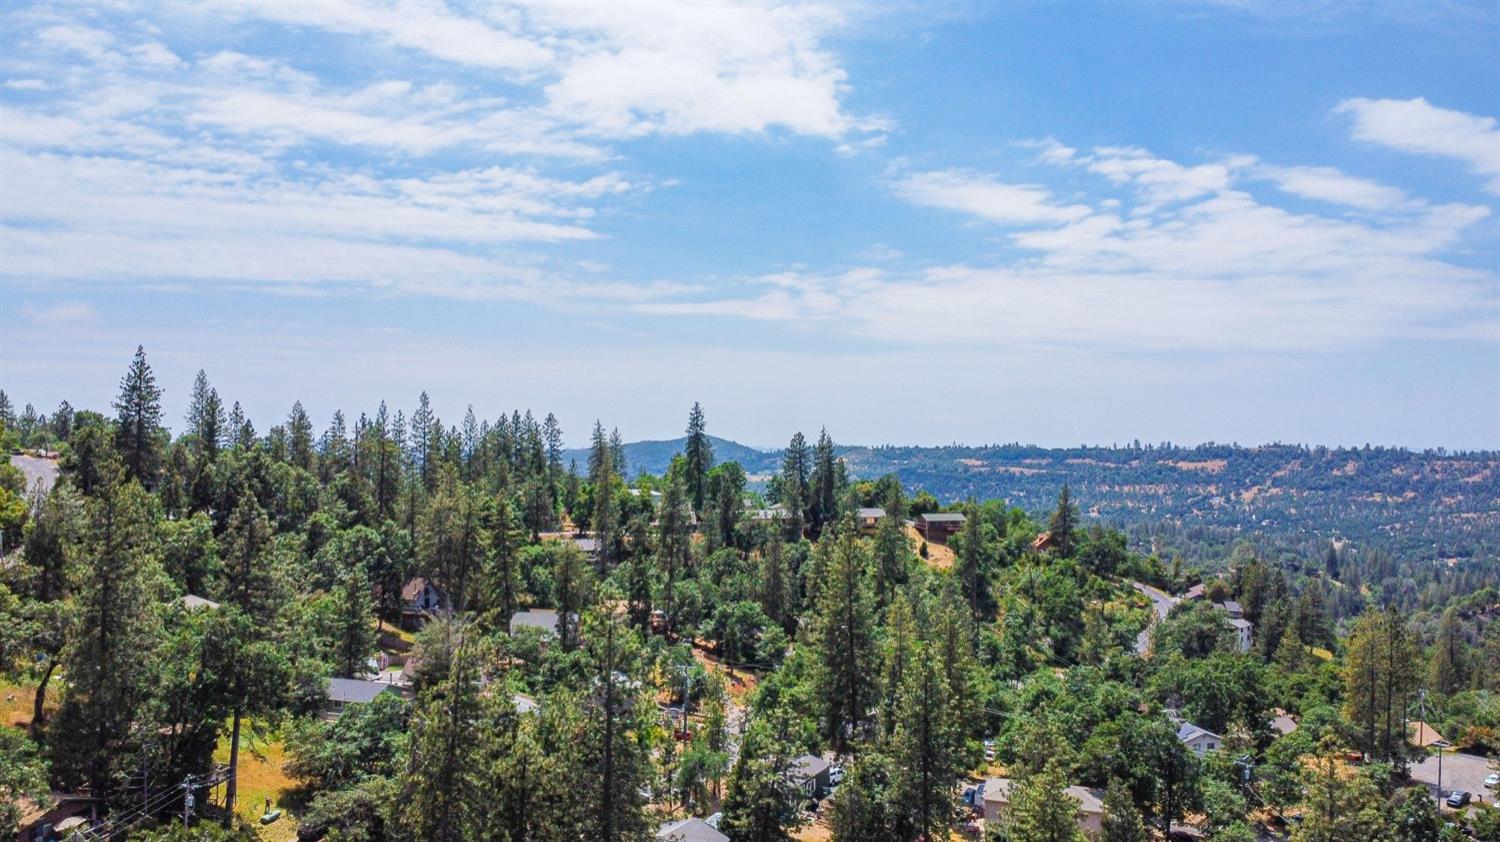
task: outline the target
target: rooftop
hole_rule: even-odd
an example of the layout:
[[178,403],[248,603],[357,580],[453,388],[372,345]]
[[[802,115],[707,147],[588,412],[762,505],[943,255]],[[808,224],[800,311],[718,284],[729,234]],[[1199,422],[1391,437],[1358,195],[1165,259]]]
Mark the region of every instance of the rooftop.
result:
[[701,819],[693,817],[663,825],[656,835],[656,839],[662,842],[730,842],[727,837]]
[[966,522],[966,518],[964,514],[960,513],[925,513],[918,516],[921,520],[928,522],[961,523]]
[[371,702],[383,692],[395,689],[389,683],[347,678],[330,678],[326,696],[330,701],[361,704]]

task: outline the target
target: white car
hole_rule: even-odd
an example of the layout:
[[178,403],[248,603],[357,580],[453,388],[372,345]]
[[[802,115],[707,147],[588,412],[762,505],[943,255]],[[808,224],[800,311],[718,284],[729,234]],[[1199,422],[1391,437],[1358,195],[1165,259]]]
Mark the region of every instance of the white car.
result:
[[829,782],[831,786],[839,786],[844,780],[846,776],[846,771],[842,766],[834,765],[829,768]]
[[1492,773],[1485,778],[1483,784],[1485,788],[1494,789],[1500,786],[1500,773]]

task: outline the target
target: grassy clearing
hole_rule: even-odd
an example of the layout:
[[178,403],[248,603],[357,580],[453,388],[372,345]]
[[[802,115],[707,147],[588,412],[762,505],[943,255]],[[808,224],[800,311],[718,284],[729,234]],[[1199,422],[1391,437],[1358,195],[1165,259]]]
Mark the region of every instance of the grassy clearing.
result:
[[[270,798],[273,809],[287,809],[283,802],[296,785],[284,772],[285,755],[283,744],[278,736],[271,739],[252,742],[247,738],[246,729],[242,729],[240,748],[236,812],[247,824],[259,827],[262,839],[279,841],[294,839],[298,825],[288,811],[277,822],[264,826],[259,825],[259,819],[265,809],[266,798]],[[227,729],[215,753],[216,762],[227,762],[231,753]]]

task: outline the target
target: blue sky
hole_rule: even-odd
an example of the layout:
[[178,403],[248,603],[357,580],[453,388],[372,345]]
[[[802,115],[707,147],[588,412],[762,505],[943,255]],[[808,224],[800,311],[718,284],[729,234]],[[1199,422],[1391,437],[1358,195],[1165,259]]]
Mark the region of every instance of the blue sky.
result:
[[299,398],[321,423],[337,408],[410,407],[423,388],[446,419],[525,407],[556,412],[575,443],[598,416],[631,439],[680,435],[688,405],[703,401],[713,433],[764,446],[822,426],[848,443],[1218,441],[1500,447],[1500,13],[1494,4],[1205,3],[1017,4],[373,4],[327,3],[8,5],[0,22],[0,383],[18,404],[105,406],[136,344],[145,344],[176,420],[198,367],[265,430]]

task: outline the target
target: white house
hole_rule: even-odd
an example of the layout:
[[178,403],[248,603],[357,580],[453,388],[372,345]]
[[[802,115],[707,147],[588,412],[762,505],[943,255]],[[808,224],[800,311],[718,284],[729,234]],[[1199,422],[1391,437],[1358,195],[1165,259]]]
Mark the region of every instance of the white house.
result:
[[1249,652],[1251,648],[1253,637],[1253,625],[1250,621],[1240,618],[1231,618],[1229,622],[1234,629],[1236,634],[1238,648],[1241,653]]
[[1186,722],[1181,722],[1177,733],[1178,739],[1182,742],[1199,757],[1204,756],[1207,752],[1219,749],[1223,744],[1224,740],[1221,736]]

